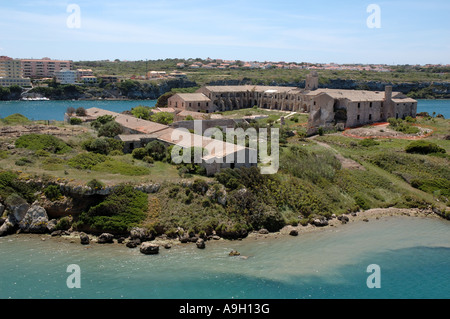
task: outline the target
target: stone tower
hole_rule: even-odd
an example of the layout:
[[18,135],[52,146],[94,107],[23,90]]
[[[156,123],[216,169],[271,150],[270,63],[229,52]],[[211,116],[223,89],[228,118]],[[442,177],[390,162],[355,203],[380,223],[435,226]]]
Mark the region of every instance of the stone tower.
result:
[[311,71],[306,77],[306,82],[305,89],[308,90],[312,91],[318,89],[319,85],[319,77],[316,71]]

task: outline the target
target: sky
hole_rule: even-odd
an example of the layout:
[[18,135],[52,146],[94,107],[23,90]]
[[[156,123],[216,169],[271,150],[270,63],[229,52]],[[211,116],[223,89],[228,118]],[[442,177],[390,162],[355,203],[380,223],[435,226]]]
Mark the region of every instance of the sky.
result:
[[[149,0],[145,1],[85,0],[58,1],[52,0],[0,0],[0,54],[16,58],[38,58],[67,59],[76,61],[89,60],[150,60],[172,58],[204,58],[250,61],[273,61],[354,64],[450,64],[450,0],[392,0],[388,1],[334,0],[229,0],[225,1],[207,0]],[[377,11],[367,10],[371,4],[376,4]]]

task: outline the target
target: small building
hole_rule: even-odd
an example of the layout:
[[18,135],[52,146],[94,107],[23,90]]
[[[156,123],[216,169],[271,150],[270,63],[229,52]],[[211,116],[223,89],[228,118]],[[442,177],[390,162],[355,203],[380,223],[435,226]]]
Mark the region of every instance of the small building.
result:
[[97,77],[95,76],[83,76],[79,79],[81,80],[79,81],[85,84],[93,84],[97,83]]
[[77,80],[77,71],[66,69],[62,69],[62,70],[55,72],[55,76],[58,83],[65,84],[75,84],[75,83]]
[[168,99],[168,107],[177,108],[190,111],[199,112],[209,113],[214,111],[215,109],[212,103],[211,104],[211,99],[202,93],[179,93],[174,95]]

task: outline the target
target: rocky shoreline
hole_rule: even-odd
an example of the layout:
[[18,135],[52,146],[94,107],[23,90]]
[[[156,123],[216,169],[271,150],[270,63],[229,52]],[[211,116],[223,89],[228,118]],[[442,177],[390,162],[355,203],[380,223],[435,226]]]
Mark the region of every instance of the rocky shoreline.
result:
[[[198,249],[205,249],[209,244],[213,244],[216,241],[225,241],[229,240],[214,234],[209,236],[199,237],[194,234],[185,234],[174,238],[170,238],[166,235],[154,237],[150,232],[143,228],[133,228],[128,237],[116,236],[106,233],[98,235],[75,231],[54,230],[50,233],[46,232],[39,233],[28,230],[24,230],[20,225],[27,223],[32,225],[27,213],[19,226],[19,230],[15,232],[15,236],[30,236],[43,241],[50,240],[58,242],[67,242],[85,246],[89,248],[93,245],[108,245],[121,247],[125,246],[131,249],[139,249],[140,252],[147,255],[158,254],[160,249],[170,249],[173,247],[187,245],[196,245]],[[264,229],[250,233],[244,238],[237,239],[243,241],[248,240],[271,239],[283,238],[321,231],[345,226],[345,224],[356,222],[368,222],[385,218],[396,217],[429,218],[443,220],[442,212],[431,209],[411,209],[389,208],[377,208],[356,213],[334,216],[328,219],[317,219],[305,226],[300,225],[296,226],[289,225],[285,227],[278,232],[270,232]],[[31,206],[30,210],[36,216],[43,213],[37,206]],[[240,253],[236,251],[231,251],[229,256],[240,256]],[[4,224],[9,221],[3,221],[0,231]],[[8,235],[14,235],[13,232]]]

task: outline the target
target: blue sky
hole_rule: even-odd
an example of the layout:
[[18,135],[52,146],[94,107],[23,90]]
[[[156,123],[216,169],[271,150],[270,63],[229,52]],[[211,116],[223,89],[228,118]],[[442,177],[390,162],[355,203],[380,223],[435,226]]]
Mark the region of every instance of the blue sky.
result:
[[[384,1],[288,0],[269,1],[263,0],[230,0],[226,1],[204,0],[152,0],[148,1],[84,0],[57,1],[49,0],[0,0],[0,54],[18,58],[37,58],[48,57],[56,59],[87,60],[115,59],[132,60],[175,58],[207,58],[238,59],[248,61],[274,61],[328,63],[439,64],[450,64],[450,0],[402,0]],[[366,8],[371,4],[377,4],[381,9],[381,28],[368,28],[366,21],[370,15]],[[68,28],[68,4],[77,4],[81,10],[81,28]]]

